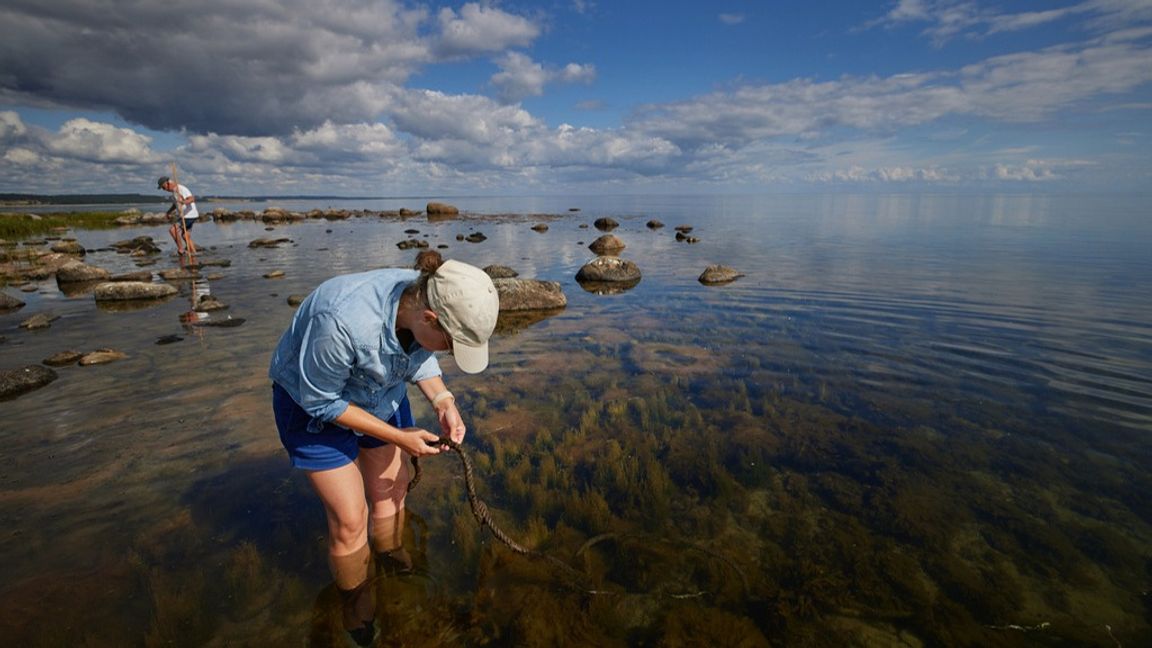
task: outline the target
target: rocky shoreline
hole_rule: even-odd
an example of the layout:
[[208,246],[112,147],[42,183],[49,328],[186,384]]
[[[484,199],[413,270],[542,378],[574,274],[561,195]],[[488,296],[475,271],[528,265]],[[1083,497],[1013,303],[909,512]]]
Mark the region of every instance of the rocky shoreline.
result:
[[[182,260],[179,267],[155,271],[148,268],[160,262],[163,252],[151,236],[140,236],[116,242],[105,248],[89,250],[64,229],[47,238],[17,242],[0,242],[0,315],[20,310],[27,304],[9,291],[35,292],[40,282],[54,280],[61,291],[72,297],[90,293],[101,309],[126,310],[162,303],[178,293],[179,282],[199,280],[205,267],[229,268],[231,260],[217,257],[213,249],[204,250],[199,259]],[[568,302],[559,282],[519,277],[517,272],[508,266],[492,265],[485,268],[499,291],[501,316],[498,332],[508,332],[523,328],[563,310]],[[334,209],[299,212],[272,207],[262,211],[215,209],[201,216],[201,221],[221,223],[252,221],[265,224],[268,231],[274,226],[313,220],[339,221],[354,218],[393,218],[402,222],[423,217],[430,222],[471,217],[450,204],[431,202],[421,211],[402,209],[391,211]],[[643,275],[635,262],[620,257],[627,245],[616,235],[605,233],[588,246],[596,256],[577,271],[575,278],[582,289],[595,294],[612,294],[627,291],[639,283]],[[100,349],[86,353],[71,350],[61,351],[43,360],[42,364],[11,368],[0,366],[0,399],[7,399],[48,385],[57,377],[50,367],[103,364],[129,357],[116,349]],[[127,255],[140,270],[119,274],[83,261],[90,251]],[[170,222],[164,214],[128,210],[113,221],[123,228],[163,225]],[[707,286],[728,283],[743,275],[728,267],[715,265],[706,268],[699,281]],[[422,249],[431,246],[416,228],[405,229],[407,237],[396,244],[401,249]],[[27,330],[50,328],[55,317],[50,313],[34,313],[18,325]],[[291,237],[257,238],[249,242],[246,249],[257,250],[293,243]],[[592,225],[598,230],[609,233],[620,225],[611,218],[597,218]],[[210,303],[194,305],[193,311],[204,312],[229,308],[213,298]],[[456,239],[480,244],[488,237],[478,231]],[[684,238],[692,226],[677,226],[677,240],[692,243],[698,240]],[[295,308],[306,295],[289,295],[287,304]],[[542,235],[548,231],[547,223],[536,223],[531,228]],[[662,222],[651,220],[646,225],[653,232],[664,226]],[[266,280],[284,276],[283,270],[264,274]],[[231,325],[243,324],[243,318],[228,318]],[[202,325],[222,325],[203,321]]]

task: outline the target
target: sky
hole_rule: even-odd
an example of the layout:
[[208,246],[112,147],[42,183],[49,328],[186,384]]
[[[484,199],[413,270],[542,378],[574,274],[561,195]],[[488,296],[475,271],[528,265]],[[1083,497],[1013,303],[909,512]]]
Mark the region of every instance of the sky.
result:
[[200,195],[444,196],[609,193],[747,193],[861,191],[1008,192],[1143,192],[1152,184],[1152,0],[777,0],[557,0],[444,3],[386,0],[6,0],[0,8],[0,192],[56,193],[155,192],[156,178],[176,164],[178,179]]

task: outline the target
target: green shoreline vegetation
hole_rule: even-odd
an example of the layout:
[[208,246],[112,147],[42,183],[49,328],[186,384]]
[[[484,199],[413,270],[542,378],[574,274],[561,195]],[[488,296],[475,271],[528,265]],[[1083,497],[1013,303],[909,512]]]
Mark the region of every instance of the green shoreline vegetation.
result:
[[126,214],[122,211],[71,211],[65,212],[38,214],[14,213],[0,213],[0,240],[19,240],[58,232],[62,229],[109,229],[117,227],[116,220]]

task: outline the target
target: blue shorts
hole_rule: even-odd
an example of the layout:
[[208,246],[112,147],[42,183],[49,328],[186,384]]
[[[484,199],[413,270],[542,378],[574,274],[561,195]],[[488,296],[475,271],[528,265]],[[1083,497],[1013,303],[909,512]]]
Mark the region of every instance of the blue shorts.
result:
[[176,221],[181,227],[185,231],[190,231],[193,227],[198,219],[195,218],[191,219],[180,218]]
[[[329,423],[324,425],[320,432],[308,432],[307,427],[312,420],[311,416],[297,404],[287,392],[277,384],[273,383],[273,409],[281,441],[288,453],[293,467],[315,471],[337,468],[348,464],[355,460],[361,448],[372,448],[384,446],[387,442],[368,436],[360,436],[342,427]],[[396,412],[387,422],[394,427],[402,428],[415,426],[408,398],[405,396]]]

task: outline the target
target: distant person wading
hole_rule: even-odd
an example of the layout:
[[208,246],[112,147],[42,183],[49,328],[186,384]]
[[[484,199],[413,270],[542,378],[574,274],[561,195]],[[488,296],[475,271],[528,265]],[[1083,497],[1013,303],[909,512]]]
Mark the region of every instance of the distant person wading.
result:
[[157,182],[157,188],[171,193],[173,197],[173,203],[166,213],[171,220],[175,216],[175,220],[169,228],[169,233],[176,245],[178,254],[182,256],[187,253],[195,255],[196,249],[191,236],[191,231],[199,215],[193,194],[187,187],[172,180],[167,176],[161,176]]
[[280,437],[293,465],[303,471],[327,512],[329,566],[343,602],[343,627],[363,646],[374,637],[374,597],[369,582],[373,553],[380,563],[404,564],[406,555],[401,545],[409,471],[405,455],[417,457],[440,454],[439,435],[415,425],[408,398],[408,383],[415,384],[434,410],[443,435],[460,444],[467,432],[452,393],[446,387],[434,351],[452,352],[458,367],[466,373],[480,373],[488,365],[488,343],[499,312],[499,298],[491,279],[479,268],[453,260],[444,261],[436,252],[422,252],[414,269],[385,269],[340,276],[325,281],[304,300],[274,352],[269,374],[273,382],[273,406]]

